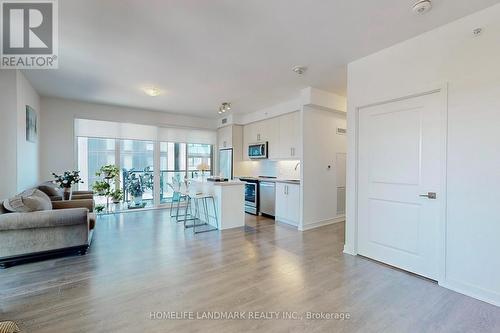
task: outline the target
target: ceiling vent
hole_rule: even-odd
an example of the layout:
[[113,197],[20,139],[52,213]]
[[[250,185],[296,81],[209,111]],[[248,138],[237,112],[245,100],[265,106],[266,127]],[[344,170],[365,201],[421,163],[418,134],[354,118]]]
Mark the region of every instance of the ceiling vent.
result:
[[412,9],[416,14],[421,15],[426,13],[432,9],[432,2],[429,0],[421,0],[423,1],[418,1],[414,4]]

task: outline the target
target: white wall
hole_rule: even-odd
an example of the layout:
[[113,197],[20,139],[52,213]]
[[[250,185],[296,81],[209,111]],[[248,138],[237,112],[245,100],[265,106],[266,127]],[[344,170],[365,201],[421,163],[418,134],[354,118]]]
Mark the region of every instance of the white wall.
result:
[[303,216],[301,229],[308,229],[333,222],[338,218],[337,211],[337,183],[343,183],[337,181],[337,153],[346,153],[346,136],[335,133],[337,128],[346,128],[346,114],[342,112],[329,111],[313,106],[304,106],[302,113],[303,147],[302,180]]
[[[457,291],[500,305],[500,265],[497,257],[500,252],[500,218],[498,208],[500,197],[500,4],[487,9],[352,63],[348,66],[348,204],[346,234],[346,253],[356,253],[355,213],[356,127],[356,108],[367,104],[399,97],[426,90],[429,85],[448,83],[448,128],[447,207],[445,280],[441,284]],[[481,26],[485,30],[480,37],[473,38],[472,30]]]
[[31,106],[37,114],[38,130],[41,123],[40,114],[40,98],[38,94],[33,88],[30,83],[20,71],[17,71],[17,191],[19,192],[37,184],[39,179],[39,155],[40,135],[37,137],[35,142],[30,142],[26,140],[26,105]]
[[0,200],[15,194],[17,187],[17,163],[16,159],[17,153],[17,129],[16,124],[17,120],[16,79],[16,70],[0,70]]
[[39,121],[39,96],[21,72],[16,70],[0,70],[0,173],[1,177],[0,184],[0,199],[11,196],[27,188],[37,184],[39,177],[39,160],[38,156],[39,136],[34,143],[26,141],[26,105],[30,105],[37,113]]
[[75,118],[112,121],[137,124],[152,125],[163,127],[176,126],[181,127],[207,129],[215,130],[217,126],[216,120],[145,110],[73,101],[63,99],[42,97],[41,102],[41,110],[42,124],[41,128],[40,169],[42,179],[50,179],[52,172],[61,172],[76,168],[75,161],[74,122]]

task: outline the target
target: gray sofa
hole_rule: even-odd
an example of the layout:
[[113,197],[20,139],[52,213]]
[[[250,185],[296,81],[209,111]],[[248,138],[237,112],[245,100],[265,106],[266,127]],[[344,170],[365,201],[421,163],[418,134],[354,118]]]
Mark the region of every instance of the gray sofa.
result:
[[72,254],[85,254],[90,244],[95,223],[95,216],[92,212],[93,206],[93,200],[89,199],[52,202],[53,209],[33,212],[14,213],[7,211],[0,201],[0,268],[5,268],[17,264],[35,260],[50,258],[57,256]]

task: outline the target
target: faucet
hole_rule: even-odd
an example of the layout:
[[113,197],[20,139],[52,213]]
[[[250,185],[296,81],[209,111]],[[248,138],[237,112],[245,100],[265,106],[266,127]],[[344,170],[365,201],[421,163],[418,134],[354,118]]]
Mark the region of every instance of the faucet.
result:
[[301,162],[298,162],[295,166],[294,170],[297,171],[297,169],[299,166],[300,164],[301,166]]

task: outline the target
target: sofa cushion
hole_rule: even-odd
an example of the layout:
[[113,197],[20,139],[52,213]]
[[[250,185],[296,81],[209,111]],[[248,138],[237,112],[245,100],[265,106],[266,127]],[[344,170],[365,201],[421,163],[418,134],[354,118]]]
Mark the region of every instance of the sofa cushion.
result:
[[44,193],[37,189],[30,189],[19,194],[12,198],[4,200],[3,205],[8,211],[15,212],[30,212],[48,210],[52,210],[52,204],[49,197]]
[[46,194],[50,197],[55,197],[63,195],[61,189],[51,182],[47,181],[39,185],[38,188],[40,190]]

